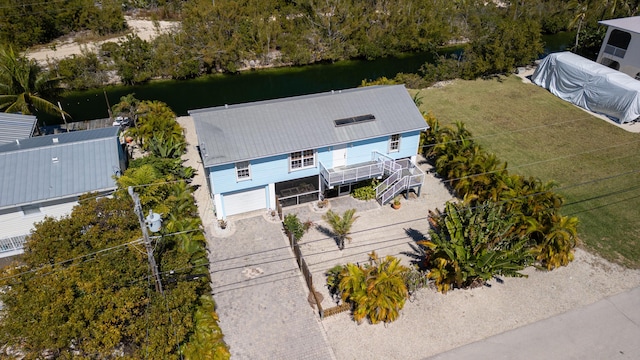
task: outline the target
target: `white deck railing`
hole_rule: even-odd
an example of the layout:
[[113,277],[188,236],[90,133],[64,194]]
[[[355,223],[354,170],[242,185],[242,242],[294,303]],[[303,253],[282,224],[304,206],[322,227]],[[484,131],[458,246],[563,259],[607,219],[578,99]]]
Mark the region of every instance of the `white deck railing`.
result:
[[384,172],[383,164],[379,163],[374,163],[360,166],[348,167],[341,169],[327,169],[320,162],[320,173],[326,183],[330,186],[356,182],[362,180],[374,178],[382,175]]
[[2,257],[4,253],[14,252],[22,250],[26,240],[26,236],[17,236],[1,239],[0,240],[0,257]]
[[376,187],[376,197],[383,205],[385,204],[402,191],[411,188],[422,185],[424,180],[424,174],[414,163],[409,160],[399,160],[394,162],[394,164],[399,170],[394,171],[388,178]]

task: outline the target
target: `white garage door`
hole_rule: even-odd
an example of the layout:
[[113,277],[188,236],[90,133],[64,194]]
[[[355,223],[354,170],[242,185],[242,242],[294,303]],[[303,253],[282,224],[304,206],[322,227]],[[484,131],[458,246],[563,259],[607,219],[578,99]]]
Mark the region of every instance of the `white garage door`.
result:
[[255,189],[226,195],[223,196],[225,215],[228,216],[261,209],[266,209],[266,192],[264,187]]

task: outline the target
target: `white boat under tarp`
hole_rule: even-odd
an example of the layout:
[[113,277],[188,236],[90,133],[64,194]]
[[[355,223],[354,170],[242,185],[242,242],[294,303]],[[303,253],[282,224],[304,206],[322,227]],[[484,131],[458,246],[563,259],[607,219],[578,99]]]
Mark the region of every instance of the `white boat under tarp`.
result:
[[623,124],[635,121],[640,117],[640,82],[625,74],[570,52],[552,53],[543,59],[532,76],[532,82],[548,90],[560,98],[590,111],[608,116]]

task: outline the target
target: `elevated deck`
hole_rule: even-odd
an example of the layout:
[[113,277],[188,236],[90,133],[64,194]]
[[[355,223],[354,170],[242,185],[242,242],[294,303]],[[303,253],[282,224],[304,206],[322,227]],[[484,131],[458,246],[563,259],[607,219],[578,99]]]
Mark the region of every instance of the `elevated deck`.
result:
[[333,186],[353,183],[364,180],[380,177],[384,175],[384,167],[382,163],[378,161],[369,161],[367,162],[327,169],[320,163],[320,173],[326,185],[331,187]]

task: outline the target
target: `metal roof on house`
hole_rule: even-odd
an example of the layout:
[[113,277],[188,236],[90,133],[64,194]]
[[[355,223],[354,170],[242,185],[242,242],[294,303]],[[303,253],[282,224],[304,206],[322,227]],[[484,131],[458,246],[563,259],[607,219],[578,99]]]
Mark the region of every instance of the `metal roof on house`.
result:
[[640,33],[640,16],[633,16],[635,17],[630,17],[614,19],[606,20],[598,22],[604,25],[615,27],[619,29],[625,30],[636,33]]
[[89,130],[35,137],[0,146],[0,209],[81,195],[87,192],[111,190],[117,188],[113,177],[120,169],[118,127]]
[[0,113],[0,145],[13,142],[17,139],[19,140],[28,138],[32,136],[36,128],[37,120],[35,116],[18,114]]
[[[199,145],[205,167],[213,166],[283,154],[309,149],[314,149],[411,131],[422,130],[428,127],[422,115],[403,85],[375,86],[242,104],[188,111],[194,120]],[[359,122],[340,126],[336,126],[335,120],[364,116],[373,115],[375,120]]]

